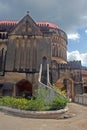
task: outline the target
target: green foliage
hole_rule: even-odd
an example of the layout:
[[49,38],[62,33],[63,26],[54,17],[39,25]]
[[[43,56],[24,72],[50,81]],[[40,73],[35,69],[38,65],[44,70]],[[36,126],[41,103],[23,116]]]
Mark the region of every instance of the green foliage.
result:
[[61,89],[54,85],[53,86],[53,87],[55,91],[60,93],[61,94],[66,97],[66,91],[65,90],[61,90]]
[[63,98],[57,97],[56,96],[50,104],[50,109],[52,110],[56,110],[63,109],[67,104],[68,100]]
[[2,97],[4,98],[0,99],[0,105],[2,106],[6,106],[19,109],[30,110],[34,110],[32,111],[39,110],[37,111],[43,110],[45,106],[44,101],[38,98],[34,100],[33,99],[29,100],[28,100],[24,98],[20,98],[6,97]]
[[27,106],[28,106],[27,103],[28,105],[28,100],[27,100],[23,98],[19,98],[7,97],[3,97],[1,101],[3,105],[4,106],[8,106],[13,108],[22,109],[26,109],[24,110],[28,109]]
[[47,89],[42,87],[43,88],[38,88],[35,93],[35,96],[40,99],[42,99],[45,103],[46,105],[47,103],[47,101],[49,97],[49,93]]
[[46,105],[47,104],[43,101],[45,100],[39,99],[41,98],[31,99],[30,100],[23,98],[18,98],[8,97],[4,97],[0,99],[0,106],[6,106],[19,109],[28,110],[36,111],[51,110],[56,110],[61,109],[65,107],[67,103],[67,100],[62,98],[57,97],[53,99],[53,100],[50,104]]
[[44,110],[45,106],[45,105],[44,101],[38,98],[34,100],[33,99],[29,100],[28,109],[28,110],[39,111]]
[[1,97],[0,100],[0,106],[3,106],[3,103]]

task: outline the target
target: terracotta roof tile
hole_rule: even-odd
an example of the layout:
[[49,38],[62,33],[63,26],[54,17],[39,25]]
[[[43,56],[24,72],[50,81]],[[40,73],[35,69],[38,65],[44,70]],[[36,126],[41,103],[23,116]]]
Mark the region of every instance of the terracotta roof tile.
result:
[[87,75],[87,71],[83,70],[81,71],[82,75]]
[[3,25],[16,24],[19,22],[17,21],[0,21],[0,25],[2,25],[3,23]]
[[37,25],[42,26],[46,26],[57,29],[59,28],[57,25],[49,22],[36,22]]
[[[60,28],[55,24],[48,22],[37,22],[35,23],[39,26],[46,26],[56,29]],[[18,24],[18,21],[0,21],[0,25],[14,25]]]

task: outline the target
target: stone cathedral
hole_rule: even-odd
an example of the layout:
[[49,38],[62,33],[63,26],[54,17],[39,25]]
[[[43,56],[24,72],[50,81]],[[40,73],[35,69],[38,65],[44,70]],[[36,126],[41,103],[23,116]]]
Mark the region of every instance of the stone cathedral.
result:
[[[32,96],[32,93],[33,95],[35,89],[38,88],[39,77],[41,78],[41,82],[46,85],[48,85],[48,80],[50,84],[54,84],[60,88],[64,90],[65,89],[68,94],[69,97],[73,98],[76,92],[77,93],[81,93],[81,63],[80,61],[68,62],[67,61],[67,36],[65,32],[55,24],[48,22],[36,22],[31,18],[29,14],[25,15],[20,21],[0,21],[0,74],[1,72],[0,81],[0,93],[2,96],[7,95],[13,95],[18,96],[22,95],[25,90],[30,92]],[[42,72],[40,76],[40,70],[41,70],[42,68]]]

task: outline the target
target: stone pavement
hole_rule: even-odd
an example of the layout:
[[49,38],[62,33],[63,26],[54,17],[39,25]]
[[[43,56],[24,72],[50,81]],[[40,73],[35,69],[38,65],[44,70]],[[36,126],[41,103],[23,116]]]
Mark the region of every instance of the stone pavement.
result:
[[[87,106],[84,106],[73,103],[70,103],[69,106],[69,110],[65,115],[66,118],[64,119],[38,119],[26,118],[15,116],[10,115],[2,112],[0,112],[0,130],[87,130]],[[67,115],[72,115],[71,118],[67,118]]]

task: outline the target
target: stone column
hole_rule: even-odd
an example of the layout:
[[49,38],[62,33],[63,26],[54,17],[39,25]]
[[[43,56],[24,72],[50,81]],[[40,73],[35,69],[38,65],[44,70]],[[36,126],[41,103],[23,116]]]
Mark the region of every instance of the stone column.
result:
[[20,68],[23,69],[24,69],[24,39],[19,40],[21,41],[20,45],[21,43],[21,47],[20,60]]
[[54,58],[55,52],[55,47],[53,42],[52,47],[52,55]]
[[37,62],[37,52],[36,43],[36,39],[34,39],[33,46],[33,55],[32,59],[33,57],[32,62],[32,68],[36,68]]
[[55,50],[55,54],[56,58],[58,55],[58,51],[57,47],[58,47],[56,43]]
[[57,47],[58,53],[58,58],[59,56],[59,43]]
[[12,96],[15,97],[16,97],[16,85],[14,85],[13,90]]
[[30,63],[29,66],[30,64],[30,69],[32,72],[32,65],[33,53],[33,39],[31,39],[30,42],[30,60],[29,58]]
[[26,68],[25,66],[26,69],[30,69],[30,40],[28,39],[26,39],[26,48],[25,46],[26,50],[25,48],[26,54],[26,64],[25,62],[26,66],[25,64]]
[[19,61],[18,57],[19,45],[19,39],[15,39],[15,51],[14,64],[14,69],[18,69],[18,59]]

